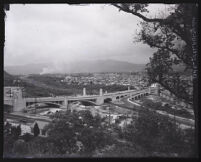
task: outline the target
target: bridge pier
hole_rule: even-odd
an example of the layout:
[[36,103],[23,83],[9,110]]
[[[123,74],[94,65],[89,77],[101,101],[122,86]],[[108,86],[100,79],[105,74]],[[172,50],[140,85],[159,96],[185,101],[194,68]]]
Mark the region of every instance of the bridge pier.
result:
[[98,97],[96,100],[96,104],[99,105],[103,104],[104,102],[104,98],[102,97]]
[[149,87],[149,92],[147,93],[151,94],[151,87]]
[[66,96],[64,99],[64,106],[67,110],[68,106],[68,101]]
[[26,103],[24,98],[22,98],[22,90],[20,89],[16,90],[14,90],[13,93],[12,103],[13,107],[13,111],[16,112],[22,111],[25,107],[26,109]]
[[26,109],[26,104],[23,98],[19,98],[21,99],[12,99],[14,100],[13,103],[13,111],[16,112],[22,111],[25,107]]
[[86,88],[83,88],[83,96],[86,96]]
[[[129,96],[134,99],[138,99],[147,95],[148,94],[156,92],[156,90],[155,92],[156,87],[151,87],[144,90],[134,91],[136,90],[125,91],[117,92],[113,93],[103,94],[103,90],[104,89],[100,88],[99,93],[99,95],[89,96],[87,96],[86,92],[86,88],[83,88],[83,96],[75,97],[72,96],[68,97],[69,96],[63,97],[64,96],[56,97],[50,97],[38,98],[37,101],[38,103],[43,103],[47,102],[47,104],[54,103],[56,103],[64,108],[68,109],[68,107],[71,101],[78,100],[82,100],[83,97],[86,100],[95,100],[96,104],[99,105],[103,104],[105,99],[109,98],[112,101],[120,100],[124,97]],[[13,100],[11,101],[14,108],[14,111],[21,111],[27,106],[35,103],[36,101],[34,98],[22,98],[18,93],[16,97],[13,97]],[[130,85],[128,88],[129,89]]]
[[112,98],[112,102],[116,101],[116,97],[114,95]]
[[103,94],[103,92],[102,87],[99,91],[99,95],[102,96]]

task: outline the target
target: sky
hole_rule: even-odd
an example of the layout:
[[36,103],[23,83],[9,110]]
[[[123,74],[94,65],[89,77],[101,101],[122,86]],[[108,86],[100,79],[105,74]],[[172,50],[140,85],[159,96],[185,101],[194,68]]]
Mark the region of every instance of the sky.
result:
[[[4,66],[13,65],[18,65],[49,62],[66,62],[64,63],[86,60],[105,60],[109,59],[116,60],[125,61],[138,64],[148,63],[150,57],[156,49],[151,49],[148,45],[140,43],[134,43],[134,38],[140,29],[138,25],[141,19],[133,15],[119,10],[113,6],[104,4],[92,4],[84,6],[61,4],[28,4],[24,5],[20,4],[12,4],[9,11],[6,11],[5,28]],[[155,4],[150,7],[150,9],[153,13],[161,9],[161,5]]]

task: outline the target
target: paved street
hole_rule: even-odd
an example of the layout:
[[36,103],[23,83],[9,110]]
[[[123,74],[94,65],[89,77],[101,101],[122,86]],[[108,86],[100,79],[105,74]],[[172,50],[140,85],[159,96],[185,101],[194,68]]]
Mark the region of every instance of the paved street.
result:
[[39,121],[50,122],[51,120],[52,119],[48,119],[46,116],[46,118],[36,117],[28,115],[12,114],[4,113],[4,119],[8,119],[6,118],[10,119],[14,119],[19,121],[22,120],[26,120],[28,122],[32,122],[36,120]]
[[[165,116],[167,116],[172,119],[175,120],[176,120],[177,123],[182,124],[188,127],[194,127],[194,120],[186,118],[181,117],[179,116],[175,116],[164,111],[155,111],[155,112]],[[115,104],[113,105],[118,105],[120,107],[125,108],[131,110],[138,111],[142,108],[146,108],[143,106],[144,107],[137,106],[137,102],[135,105],[134,101],[132,104],[132,100],[130,103],[129,100],[128,101],[129,97],[125,97],[120,100],[124,103],[122,104]],[[152,109],[151,109],[147,108],[152,111],[154,110]],[[113,104],[112,102],[111,104]]]

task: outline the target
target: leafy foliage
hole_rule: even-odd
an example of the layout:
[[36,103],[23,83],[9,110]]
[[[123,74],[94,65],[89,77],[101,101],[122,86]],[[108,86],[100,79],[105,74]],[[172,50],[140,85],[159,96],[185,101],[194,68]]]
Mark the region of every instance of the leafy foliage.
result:
[[29,133],[26,133],[20,137],[26,142],[28,142],[32,140],[33,139],[33,135]]
[[192,36],[193,28],[192,23],[192,19],[196,18],[197,14],[198,6],[195,4],[177,4],[173,7],[173,11],[168,14],[166,13],[166,18],[149,18],[142,14],[147,11],[148,4],[134,4],[126,3],[124,4],[112,4],[121,10],[139,17],[143,20],[145,20],[141,22],[141,29],[136,40],[147,44],[151,47],[157,49],[152,58],[150,58],[150,62],[147,66],[147,71],[150,78],[150,82],[159,82],[163,86],[169,90],[179,98],[185,99],[187,102],[192,101],[192,94],[188,94],[188,88],[192,85],[178,77],[173,70],[173,65],[183,64],[186,67],[185,70],[189,69],[192,75],[192,70],[196,68],[197,64],[195,58],[193,57],[192,42]]
[[163,106],[162,106],[161,102],[154,102],[148,99],[144,99],[143,101],[143,105],[152,109],[157,110],[161,110],[171,114],[175,114],[174,115],[183,117],[188,118],[194,119],[194,115],[190,114],[186,109],[176,109],[176,110],[170,107],[171,106],[167,104]]
[[4,144],[3,142],[4,146],[4,154],[5,156],[10,155],[11,155],[13,150],[12,150],[14,146],[15,141],[17,141],[18,140],[21,133],[21,128],[19,124],[17,127],[13,126],[8,122],[7,122],[4,127]]
[[72,112],[74,113],[67,112],[66,114],[62,114],[55,116],[55,121],[46,128],[48,130],[49,138],[53,141],[54,145],[58,150],[58,154],[59,153],[63,154],[67,152],[70,153],[76,152],[77,148],[76,143],[77,141],[81,142],[82,146],[83,146],[81,152],[89,153],[98,148],[104,147],[106,145],[110,143],[109,141],[110,137],[108,136],[107,131],[102,125],[102,121],[100,117],[98,116],[93,117],[90,111],[82,111],[78,112]]
[[[177,156],[183,157],[193,156],[194,147],[193,145],[194,141],[194,137],[192,134],[194,131],[189,129],[187,134],[184,134],[188,131],[182,130],[176,126],[174,122],[167,117],[163,116],[160,115],[150,111],[146,110],[146,112],[140,112],[138,120],[135,121],[135,124],[132,124],[128,125],[125,134],[125,138],[133,143],[138,145],[142,147],[149,155],[150,156],[155,156],[164,154],[167,156],[173,156],[176,152]],[[190,133],[192,136],[189,136]]]
[[[148,5],[143,5],[135,4],[126,3],[122,4],[112,4],[120,10],[129,13],[138,17],[142,19],[141,25],[141,29],[136,40],[144,43],[157,50],[154,54],[150,59],[150,63],[147,64],[147,71],[149,78],[150,82],[157,82],[161,84],[164,88],[168,90],[177,97],[186,101],[187,102],[191,102],[197,103],[198,99],[197,97],[198,89],[197,91],[198,81],[198,57],[197,53],[198,43],[198,32],[197,28],[198,16],[198,4],[194,3],[188,4],[187,3],[175,4],[172,11],[168,15],[166,12],[166,17],[160,18],[159,14],[157,18],[150,18],[146,16],[142,11],[147,12],[146,10]],[[188,81],[183,79],[178,73],[173,70],[173,65],[184,65],[185,67],[184,72],[190,71],[193,80],[189,79]],[[194,105],[195,125],[195,132],[196,139],[198,142],[198,109],[197,105]],[[193,97],[192,91],[192,87],[194,87],[193,89],[195,96]],[[196,146],[196,147],[198,151],[198,146]]]
[[34,128],[34,136],[36,137],[40,134],[40,130],[37,123],[35,123]]

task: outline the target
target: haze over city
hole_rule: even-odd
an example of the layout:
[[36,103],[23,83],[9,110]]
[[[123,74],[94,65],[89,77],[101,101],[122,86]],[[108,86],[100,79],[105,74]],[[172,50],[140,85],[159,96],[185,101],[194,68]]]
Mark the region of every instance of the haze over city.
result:
[[[92,60],[103,60],[108,59],[124,61],[137,64],[145,64],[149,61],[149,57],[153,54],[154,49],[152,49],[147,45],[140,43],[133,43],[135,37],[139,28],[138,24],[140,19],[130,14],[124,12],[120,12],[114,6],[102,4],[92,4],[81,6],[77,5],[59,4],[45,4],[41,5],[33,4],[28,4],[24,5],[20,4],[10,5],[10,11],[6,13],[5,26],[5,38],[4,61],[4,65],[21,65],[37,63],[50,63],[54,62],[54,64],[65,63],[77,61]],[[156,13],[167,7],[164,5],[152,4],[149,8]],[[153,12],[150,17],[154,16]]]

